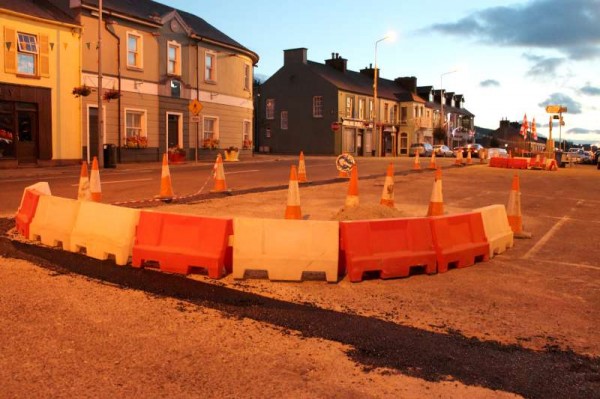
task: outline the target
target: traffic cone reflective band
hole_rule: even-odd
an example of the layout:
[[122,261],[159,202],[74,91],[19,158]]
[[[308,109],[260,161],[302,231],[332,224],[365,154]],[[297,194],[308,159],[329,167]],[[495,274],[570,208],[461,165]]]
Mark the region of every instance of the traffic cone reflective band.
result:
[[350,174],[350,179],[348,191],[347,196],[345,202],[345,207],[354,207],[359,205],[358,188],[358,178],[357,165],[353,165]]
[[161,182],[159,198],[162,199],[172,199],[174,195],[171,182],[171,178],[170,173],[167,154],[163,154],[161,177]]
[[101,190],[100,176],[99,174],[98,161],[95,155],[93,158],[91,174],[90,175],[90,188],[91,200],[97,202],[101,202],[102,197]]
[[511,190],[507,206],[507,215],[509,224],[516,238],[531,238],[532,234],[523,231],[521,207],[520,195],[520,189],[519,176],[515,173],[513,177]]
[[443,215],[444,211],[443,203],[442,186],[442,174],[441,169],[437,169],[435,173],[435,178],[431,197],[430,202],[428,209],[427,216],[436,216]]
[[307,178],[306,171],[304,156],[303,152],[301,150],[299,158],[298,173],[298,182],[301,183],[306,183],[308,182]]
[[472,163],[472,159],[471,150],[468,150],[467,153],[467,158],[466,163],[469,165],[473,164]]
[[430,163],[428,168],[431,169],[435,169],[437,168],[436,163],[436,156],[435,151],[433,151],[431,156]]
[[455,165],[458,166],[462,166],[463,160],[463,154],[461,149],[460,148],[457,152],[455,161]]
[[419,153],[418,150],[415,150],[415,158],[412,170],[421,170],[419,157]]
[[217,157],[216,162],[214,166],[214,177],[215,181],[213,190],[210,192],[220,192],[227,191],[223,163],[221,154],[218,154]]
[[80,175],[77,200],[91,200],[90,183],[88,175],[88,171],[87,162],[83,161],[81,168]]
[[384,185],[383,191],[381,199],[380,204],[390,207],[394,207],[394,170],[393,163],[390,163],[387,169]]
[[296,166],[292,165],[291,167],[290,174],[288,191],[287,204],[285,212],[285,219],[301,219],[302,215],[301,214],[300,200],[299,191],[298,178],[297,173]]

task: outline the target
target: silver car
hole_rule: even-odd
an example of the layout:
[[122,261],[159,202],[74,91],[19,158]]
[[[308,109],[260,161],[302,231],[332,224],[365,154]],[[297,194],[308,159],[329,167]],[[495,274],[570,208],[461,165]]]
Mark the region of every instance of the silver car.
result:
[[454,157],[455,155],[454,153],[448,146],[444,145],[434,145],[433,147],[436,154],[436,156],[445,157]]

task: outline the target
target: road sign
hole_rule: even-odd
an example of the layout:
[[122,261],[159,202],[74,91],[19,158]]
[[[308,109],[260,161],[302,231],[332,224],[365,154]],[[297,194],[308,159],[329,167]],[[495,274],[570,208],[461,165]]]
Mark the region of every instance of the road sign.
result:
[[189,111],[195,116],[199,114],[201,111],[203,107],[201,103],[196,99],[192,100],[191,100],[188,106]]
[[352,155],[348,154],[340,154],[336,159],[336,167],[338,171],[349,172],[351,171],[352,167],[356,163]]
[[550,105],[546,106],[546,112],[549,113],[565,113],[567,112],[567,108],[565,105],[564,107],[560,105]]
[[201,122],[201,117],[197,115],[193,115],[192,117],[191,115],[190,121],[193,122],[197,123]]

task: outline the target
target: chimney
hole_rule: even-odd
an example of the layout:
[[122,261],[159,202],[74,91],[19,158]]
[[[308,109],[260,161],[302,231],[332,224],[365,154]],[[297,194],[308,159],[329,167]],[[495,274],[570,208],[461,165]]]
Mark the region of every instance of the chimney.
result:
[[307,48],[298,48],[296,49],[292,49],[284,50],[284,65],[295,64],[307,64]]
[[[362,69],[359,72],[364,75],[368,76],[370,79],[374,79],[374,76],[375,70],[372,66],[372,64],[370,64],[369,67]],[[378,67],[379,71],[378,75],[380,76],[380,70]]]
[[342,58],[339,54],[340,53],[332,53],[332,58],[330,59],[325,60],[325,64],[338,70],[342,72],[346,72],[347,68],[347,59]]
[[410,92],[416,94],[417,92],[417,78],[413,76],[409,77],[402,77],[395,79],[395,82],[400,86]]

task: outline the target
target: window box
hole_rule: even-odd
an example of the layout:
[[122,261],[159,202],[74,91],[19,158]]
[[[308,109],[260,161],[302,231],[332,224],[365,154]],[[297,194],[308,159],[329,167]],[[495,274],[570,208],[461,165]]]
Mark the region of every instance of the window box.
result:
[[128,148],[147,148],[148,144],[148,142],[147,137],[141,136],[130,136],[125,138],[125,147]]
[[202,145],[203,148],[211,149],[215,149],[218,148],[219,140],[217,139],[204,139]]

